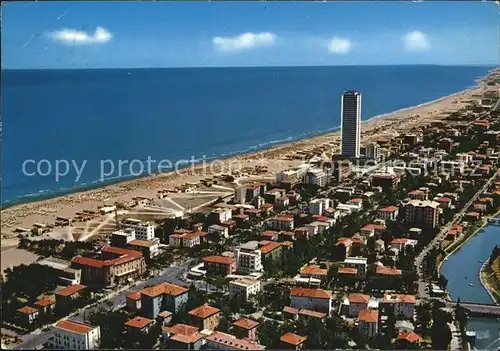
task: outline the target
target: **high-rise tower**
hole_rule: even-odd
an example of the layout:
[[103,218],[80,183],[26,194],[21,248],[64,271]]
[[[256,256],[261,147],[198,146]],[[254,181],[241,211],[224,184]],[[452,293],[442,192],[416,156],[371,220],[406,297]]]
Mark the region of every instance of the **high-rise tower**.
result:
[[359,158],[360,156],[361,107],[361,94],[356,91],[347,91],[342,95],[341,108],[341,155],[345,157],[354,158]]

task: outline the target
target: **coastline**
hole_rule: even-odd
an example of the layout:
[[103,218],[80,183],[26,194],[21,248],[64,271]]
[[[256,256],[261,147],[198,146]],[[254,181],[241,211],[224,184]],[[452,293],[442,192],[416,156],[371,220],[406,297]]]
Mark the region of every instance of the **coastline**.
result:
[[488,293],[492,300],[495,304],[500,305],[500,292],[498,291],[493,287],[483,278],[483,274],[486,275],[488,274],[487,269],[488,268],[492,269],[489,266],[489,259],[488,257],[482,265],[479,272],[479,278],[482,285]]
[[[18,206],[33,203],[45,201],[94,190],[123,183],[137,181],[150,177],[156,177],[159,175],[151,175],[146,173],[138,176],[129,175],[114,179],[110,179],[103,181],[96,180],[89,183],[83,183],[67,189],[62,188],[58,190],[52,191],[43,190],[39,191],[39,195],[34,193],[22,195],[15,200],[11,200],[0,207],[0,211],[6,210]],[[331,135],[335,136],[340,133],[340,125],[332,128],[304,133],[294,137],[290,137],[280,140],[269,141],[238,151],[227,152],[218,157],[217,156],[205,159],[208,163],[216,160],[230,160],[228,159],[248,156],[285,147],[292,146],[297,143]],[[473,80],[478,84],[469,87],[463,90],[412,106],[406,107],[390,112],[374,116],[361,122],[363,126],[368,126],[383,119],[389,119],[397,114],[408,113],[439,103],[445,100],[460,96],[469,91],[479,89],[483,77]],[[162,176],[167,176],[174,171],[162,173]],[[182,168],[181,171],[186,171]]]
[[[155,197],[158,189],[169,188],[187,182],[196,182],[207,176],[206,172],[210,165],[215,163],[213,159],[205,165],[198,165],[193,168],[189,167],[177,172],[171,172],[158,175],[147,175],[136,177],[132,179],[119,179],[115,182],[106,184],[98,183],[95,188],[77,189],[71,189],[70,193],[42,199],[35,198],[32,202],[17,203],[2,209],[2,235],[6,235],[16,227],[31,227],[32,223],[51,221],[56,215],[63,216],[70,216],[80,209],[94,209],[105,202],[128,201],[137,196],[150,197]],[[425,103],[370,118],[362,122],[362,141],[366,142],[382,136],[393,136],[403,132],[418,128],[443,119],[450,113],[461,109],[476,94],[481,92],[485,88],[481,83],[484,77],[476,81],[478,85]],[[243,167],[252,167],[258,164],[267,164],[271,175],[294,164],[288,157],[304,150],[310,151],[321,146],[327,146],[333,153],[339,149],[340,135],[339,130],[331,131],[289,142],[273,144],[269,147],[261,150],[248,152],[240,154],[231,154],[225,157],[216,159],[218,168],[211,167],[214,172],[223,169],[238,162]],[[198,175],[199,170],[204,174]]]

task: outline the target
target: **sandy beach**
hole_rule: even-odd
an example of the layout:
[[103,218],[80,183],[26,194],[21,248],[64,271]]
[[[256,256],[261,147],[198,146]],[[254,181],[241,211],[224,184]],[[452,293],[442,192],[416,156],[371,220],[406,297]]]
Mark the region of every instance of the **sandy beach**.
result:
[[[135,196],[155,198],[159,189],[171,188],[189,182],[196,182],[206,177],[209,171],[208,166],[197,166],[194,171],[189,168],[176,173],[168,173],[126,181],[96,189],[75,193],[46,200],[16,205],[1,211],[2,220],[1,231],[3,237],[12,235],[14,230],[19,227],[31,228],[34,222],[53,223],[56,216],[73,217],[76,211],[87,210],[94,210],[105,203],[113,203],[117,201],[131,201]],[[362,141],[366,142],[382,136],[395,136],[402,132],[414,130],[444,118],[450,113],[461,109],[477,94],[481,94],[487,87],[480,85],[428,103],[383,115],[363,122],[362,127]],[[300,151],[309,151],[322,146],[327,150],[326,157],[337,151],[340,139],[339,131],[277,146],[254,153],[236,156],[222,160],[216,160],[212,169],[219,172],[221,168],[226,172],[243,167],[253,167],[257,165],[267,165],[270,175],[294,165],[299,161],[289,161],[289,156],[294,155]],[[2,246],[13,245],[15,241],[3,239]]]

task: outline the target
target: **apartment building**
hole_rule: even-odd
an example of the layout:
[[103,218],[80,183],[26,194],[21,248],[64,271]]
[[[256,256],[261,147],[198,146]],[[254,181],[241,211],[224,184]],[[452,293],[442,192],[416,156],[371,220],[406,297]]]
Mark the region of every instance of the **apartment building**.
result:
[[295,287],[291,289],[290,295],[291,303],[291,307],[299,309],[309,309],[315,311],[325,312],[330,314],[332,309],[332,302],[333,298],[332,291],[328,290],[317,289],[301,288]]
[[198,307],[188,312],[189,317],[192,325],[197,327],[203,330],[215,330],[219,326],[220,318],[220,310],[207,304]]
[[344,261],[344,267],[348,268],[352,268],[356,269],[357,275],[359,277],[363,278],[366,276],[367,264],[367,258],[361,257],[347,257]]
[[152,240],[155,236],[155,227],[152,223],[148,222],[144,222],[137,219],[130,218],[123,220],[120,224],[121,229],[127,229],[134,230],[136,239],[141,240]]
[[71,262],[71,268],[80,269],[82,273],[82,282],[87,285],[108,287],[112,287],[126,282],[130,279],[137,277],[144,273],[146,266],[143,254],[138,251],[109,246],[105,246],[101,251],[102,259],[97,259],[79,256],[74,257]]
[[248,279],[237,279],[229,283],[229,291],[231,298],[237,297],[242,299],[247,302],[251,296],[256,294],[261,291],[261,284],[260,280]]
[[160,284],[141,290],[141,314],[151,319],[155,319],[161,312],[166,310],[175,314],[177,314],[183,310],[188,298],[188,289],[177,285],[166,283],[160,283]]
[[358,315],[359,323],[359,330],[360,334],[367,338],[370,338],[378,334],[378,319],[379,315],[377,311],[373,310],[361,310]]
[[204,267],[208,274],[213,274],[225,276],[231,274],[233,274],[236,270],[236,259],[232,257],[222,256],[209,256],[203,258]]
[[67,350],[71,349],[76,350],[90,350],[99,348],[101,337],[99,326],[94,326],[70,320],[64,320],[54,324],[53,334],[48,342],[49,348],[54,349],[63,349]]
[[439,225],[439,217],[440,211],[439,206],[439,202],[429,201],[411,200],[403,205],[403,216],[405,223],[411,225],[415,225],[419,227],[423,226],[431,228],[437,228]]
[[236,268],[238,272],[243,273],[263,272],[262,259],[262,254],[257,241],[250,241],[234,249],[234,257],[236,260]]

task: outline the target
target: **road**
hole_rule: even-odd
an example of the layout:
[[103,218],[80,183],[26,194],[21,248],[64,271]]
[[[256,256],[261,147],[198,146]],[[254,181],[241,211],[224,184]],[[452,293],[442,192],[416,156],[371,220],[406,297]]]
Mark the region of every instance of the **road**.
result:
[[[185,281],[181,280],[182,276],[187,272],[190,261],[186,261],[176,266],[168,267],[162,271],[160,275],[149,279],[146,281],[140,283],[129,289],[124,289],[117,294],[111,293],[102,301],[96,305],[85,308],[69,316],[68,319],[83,322],[86,316],[99,309],[111,310],[116,310],[124,306],[126,302],[126,296],[132,292],[137,291],[150,286],[165,282],[187,287],[188,285]],[[24,341],[13,349],[33,349],[42,344],[45,343],[52,334],[52,331],[42,331],[38,329],[31,333],[20,337]]]
[[429,296],[426,290],[426,285],[424,279],[423,272],[421,266],[423,261],[432,248],[437,248],[441,241],[443,241],[451,227],[460,222],[470,206],[474,203],[481,194],[487,190],[490,185],[492,181],[496,179],[500,173],[500,169],[495,172],[495,173],[475,194],[465,205],[453,218],[440,232],[421,252],[417,257],[415,261],[417,269],[418,283],[418,291],[420,298],[428,298]]

